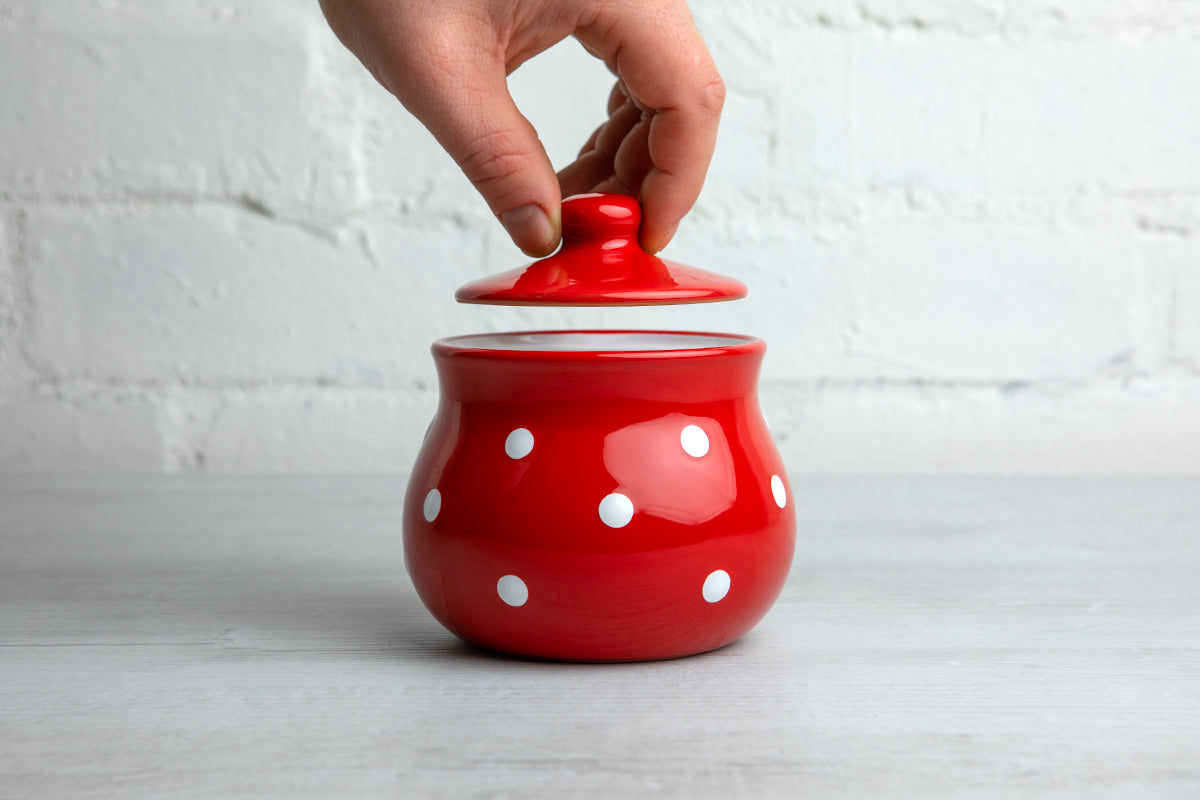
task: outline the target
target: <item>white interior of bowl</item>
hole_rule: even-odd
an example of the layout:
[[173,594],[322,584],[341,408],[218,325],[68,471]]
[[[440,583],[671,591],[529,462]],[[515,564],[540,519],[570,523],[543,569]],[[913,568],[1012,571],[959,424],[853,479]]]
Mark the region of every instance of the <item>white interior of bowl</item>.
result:
[[642,331],[597,331],[593,332],[555,332],[480,334],[452,338],[447,342],[456,346],[485,350],[560,352],[632,352],[703,349],[744,344],[751,338],[714,334]]

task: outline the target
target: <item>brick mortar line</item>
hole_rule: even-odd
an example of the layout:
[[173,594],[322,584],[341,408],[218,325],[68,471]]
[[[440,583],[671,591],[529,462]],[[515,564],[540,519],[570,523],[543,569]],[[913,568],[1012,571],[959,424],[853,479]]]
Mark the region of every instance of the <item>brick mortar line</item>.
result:
[[128,380],[63,376],[40,377],[31,387],[30,397],[73,397],[103,394],[112,396],[163,395],[185,393],[216,396],[241,393],[248,394],[294,393],[307,395],[336,395],[367,394],[383,396],[390,395],[419,395],[437,391],[433,383],[415,379],[408,383],[392,385],[342,383],[317,380],[256,378],[219,380],[173,380],[151,379]]
[[18,266],[19,257],[18,253],[20,245],[17,218],[17,213],[4,213],[0,220],[3,224],[3,230],[6,248],[2,255],[6,263],[7,276],[0,281],[7,280],[12,293],[12,307],[8,309],[10,315],[7,319],[0,317],[0,336],[9,337],[6,341],[0,341],[0,350],[6,349],[20,356],[18,342],[20,335],[22,313],[24,306],[21,275]]
[[[1111,188],[1098,183],[1076,185],[1056,190],[1021,190],[1003,189],[990,192],[965,193],[941,189],[935,184],[918,183],[844,184],[830,180],[827,185],[798,190],[797,196],[824,198],[830,189],[849,197],[870,196],[890,196],[916,193],[931,197],[942,196],[973,199],[986,198],[1082,198],[1093,197],[1132,200],[1200,200],[1200,186],[1190,187]],[[231,206],[264,216],[273,216],[278,213],[265,201],[247,192],[232,194],[211,194],[180,192],[140,192],[136,191],[94,192],[28,192],[0,189],[0,204],[12,206],[43,205],[67,208],[101,206],[140,208],[146,206]],[[406,203],[389,199],[374,201],[344,210],[346,214],[364,211],[386,210],[390,212],[421,213],[420,202]],[[461,218],[464,212],[457,210],[425,212]],[[478,217],[488,216],[484,211]]]
[[[1111,225],[1105,214],[1120,218],[1131,228],[1144,235],[1190,238],[1200,233],[1200,194],[1165,193],[1161,195],[1085,194],[962,196],[945,195],[906,199],[903,191],[847,194],[846,201],[822,202],[817,196],[796,195],[786,198],[770,197],[758,206],[754,218],[814,225],[825,224],[848,230],[868,229],[874,223],[900,219],[980,226],[1052,227],[1064,224],[1081,228]],[[739,224],[739,218],[724,214],[722,206],[712,209],[699,206],[692,213],[695,219],[714,223]],[[1183,207],[1186,211],[1195,202],[1197,208],[1191,219],[1160,221],[1154,217],[1161,212]],[[1023,205],[1022,200],[1038,200],[1042,202]]]
[[324,222],[310,220],[278,211],[257,198],[247,195],[194,195],[178,193],[83,196],[65,193],[34,195],[0,191],[0,209],[30,210],[123,212],[144,212],[215,209],[231,210],[267,219],[282,225],[296,227],[324,239],[330,239],[333,233],[364,221],[389,221],[416,226],[435,224],[448,224],[458,230],[487,219],[486,213],[473,214],[465,210],[428,210],[402,211],[397,203],[380,201],[350,209]]
[[[1200,231],[1200,189],[1186,189],[1092,191],[1085,188],[1055,192],[961,194],[922,187],[866,188],[823,196],[816,192],[795,194],[785,199],[767,198],[758,206],[783,220],[848,222],[854,228],[874,218],[887,218],[898,214],[982,225],[1092,221],[1089,210],[1117,210],[1130,217],[1130,224],[1146,234],[1189,237]],[[223,209],[260,217],[295,228],[331,242],[339,232],[363,223],[383,222],[409,228],[443,223],[458,230],[473,229],[489,221],[483,213],[476,216],[467,211],[430,209],[401,212],[391,203],[379,203],[356,209],[327,222],[306,220],[277,212],[253,198],[176,195],[116,197],[83,197],[66,195],[21,197],[0,192],[0,208],[25,213],[42,210],[60,211],[153,213],[197,209]],[[1158,222],[1147,216],[1165,204],[1198,204],[1196,221]],[[701,205],[692,214],[698,219],[714,217]]]
[[[437,386],[419,381],[406,385],[387,386],[323,383],[298,380],[242,380],[215,382],[130,381],[64,378],[36,383],[30,399],[58,398],[63,399],[105,395],[115,399],[124,396],[153,395],[165,400],[170,395],[210,396],[217,399],[228,395],[263,396],[292,393],[309,397],[323,394],[331,397],[370,396],[396,396],[413,397],[437,395]],[[945,379],[911,378],[815,378],[811,379],[769,378],[761,380],[760,389],[820,392],[959,391],[966,392],[989,391],[1004,395],[1075,392],[1114,388],[1126,391],[1129,386],[1165,379],[1173,386],[1200,387],[1200,370],[1180,367],[1172,370],[1137,375],[1078,379],[1063,378],[1032,380]]]
[[52,370],[40,363],[30,350],[36,304],[34,300],[33,281],[33,272],[29,265],[29,248],[28,213],[26,209],[18,208],[14,219],[15,239],[13,262],[13,273],[16,286],[18,307],[16,311],[15,351],[22,363],[36,379],[52,374]]
[[1000,16],[972,23],[951,18],[917,14],[890,16],[870,11],[859,6],[853,18],[838,18],[824,13],[789,15],[775,21],[783,28],[800,31],[811,30],[843,34],[879,33],[934,34],[950,34],[968,39],[1018,42],[1045,41],[1066,43],[1100,41],[1122,42],[1130,36],[1153,36],[1164,39],[1190,40],[1200,38],[1200,16],[1162,20],[1139,18],[1112,21],[1093,18],[1060,18],[1047,13],[1041,13],[1016,22],[1006,12]]
[[[1179,351],[1179,333],[1180,319],[1182,270],[1177,265],[1173,270],[1168,281],[1164,323],[1166,327],[1165,356],[1169,363],[1183,365],[1183,358]],[[1200,372],[1200,365],[1196,366]]]
[[29,372],[31,380],[22,393],[26,397],[32,397],[41,382],[56,379],[56,372],[53,366],[37,356],[32,350],[34,321],[37,310],[33,285],[33,273],[29,261],[30,237],[28,227],[28,211],[24,208],[18,208],[15,215],[16,245],[14,249],[13,267],[14,281],[16,285],[18,307],[16,311],[15,351],[21,363]]
[[1195,386],[1200,389],[1200,370],[1183,365],[1173,365],[1171,369],[1133,374],[1078,379],[1056,378],[1017,380],[902,378],[866,378],[764,379],[759,386],[777,389],[792,389],[822,392],[827,391],[923,390],[938,391],[993,391],[1007,395],[1043,392],[1052,393],[1113,388],[1127,392],[1130,386],[1137,386],[1158,380],[1168,380],[1172,385]]

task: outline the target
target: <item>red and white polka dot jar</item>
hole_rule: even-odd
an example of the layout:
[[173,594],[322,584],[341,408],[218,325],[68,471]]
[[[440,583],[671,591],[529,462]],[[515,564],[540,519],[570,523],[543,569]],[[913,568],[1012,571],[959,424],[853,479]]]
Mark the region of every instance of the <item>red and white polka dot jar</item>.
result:
[[639,331],[552,331],[461,336],[439,341],[432,347],[440,383],[440,404],[411,476],[404,509],[405,561],[420,598],[440,622],[463,639],[494,651],[547,659],[609,661],[670,658],[712,650],[740,638],[766,614],[783,586],[793,554],[795,514],[787,478],[757,404],[757,379],[766,344],[752,337],[724,334]]

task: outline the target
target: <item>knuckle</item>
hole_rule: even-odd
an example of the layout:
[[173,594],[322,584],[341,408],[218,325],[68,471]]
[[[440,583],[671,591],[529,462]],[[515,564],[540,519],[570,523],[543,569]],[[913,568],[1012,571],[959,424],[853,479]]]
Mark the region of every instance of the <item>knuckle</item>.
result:
[[727,94],[726,86],[722,78],[715,74],[700,85],[697,97],[699,106],[704,112],[713,116],[720,116],[723,110]]
[[520,145],[520,137],[508,131],[493,131],[471,140],[461,149],[462,157],[457,160],[459,167],[489,203],[496,203],[517,190],[518,178],[528,166],[531,154],[524,151]]

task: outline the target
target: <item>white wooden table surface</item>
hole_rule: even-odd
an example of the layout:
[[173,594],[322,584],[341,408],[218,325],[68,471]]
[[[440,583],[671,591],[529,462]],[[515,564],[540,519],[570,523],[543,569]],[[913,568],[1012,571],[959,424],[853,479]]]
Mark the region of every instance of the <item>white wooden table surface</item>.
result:
[[0,477],[0,798],[175,797],[973,797],[1200,798],[1200,482],[1181,480],[829,479],[794,483],[801,525],[793,574],[779,604],[754,633],[722,651],[672,662],[613,665],[535,663],[493,656],[458,643],[423,611],[403,571],[400,542],[401,478],[18,478]]

